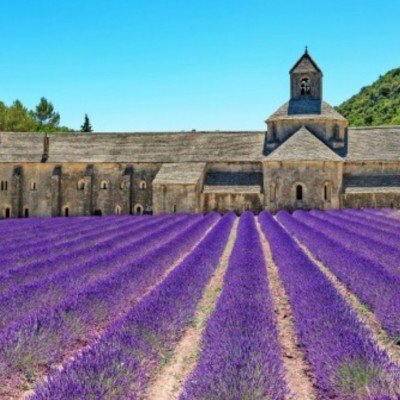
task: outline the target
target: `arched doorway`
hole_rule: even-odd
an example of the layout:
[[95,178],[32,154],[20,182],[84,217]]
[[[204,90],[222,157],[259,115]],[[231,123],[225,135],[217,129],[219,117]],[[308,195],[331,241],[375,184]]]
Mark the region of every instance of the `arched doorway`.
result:
[[143,206],[140,204],[136,204],[134,208],[134,213],[140,215],[144,214],[143,213]]

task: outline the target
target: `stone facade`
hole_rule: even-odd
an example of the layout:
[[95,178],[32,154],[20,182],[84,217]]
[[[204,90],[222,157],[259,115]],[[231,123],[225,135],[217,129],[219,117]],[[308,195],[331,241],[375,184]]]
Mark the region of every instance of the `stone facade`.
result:
[[347,120],[322,99],[322,71],[306,51],[290,71],[290,99],[267,119],[268,131],[262,132],[101,133],[68,133],[62,134],[20,133],[0,133],[0,218],[38,216],[108,215],[125,214],[226,211],[264,210],[357,207],[400,207],[400,127],[348,128]]

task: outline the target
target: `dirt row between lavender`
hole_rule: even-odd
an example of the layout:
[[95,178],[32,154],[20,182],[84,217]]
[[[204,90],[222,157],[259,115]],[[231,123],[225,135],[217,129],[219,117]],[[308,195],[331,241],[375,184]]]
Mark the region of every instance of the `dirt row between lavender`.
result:
[[280,278],[278,268],[273,260],[269,244],[262,231],[258,221],[256,222],[265,256],[270,291],[273,299],[275,316],[279,339],[281,345],[285,372],[285,379],[290,392],[286,400],[304,399],[311,400],[317,399],[315,389],[315,381],[311,367],[307,361],[305,353],[299,345],[297,336],[295,332],[293,316],[289,299],[286,293]]
[[[65,363],[72,361],[85,351],[97,343],[100,339],[103,333],[107,330],[110,325],[118,319],[124,317],[129,311],[133,307],[137,304],[163,282],[166,278],[197,246],[208,234],[216,224],[218,221],[209,227],[196,243],[174,263],[170,265],[163,275],[141,296],[133,301],[127,303],[126,307],[117,314],[111,317],[105,324],[103,328],[96,331],[95,334],[96,339],[87,344],[67,353],[63,361],[54,367],[59,370],[62,370]],[[24,400],[35,393],[35,389],[25,391],[15,391],[12,396],[4,399],[5,400],[13,400],[17,398]],[[37,385],[42,382],[46,382],[49,376],[45,375],[40,377],[36,384]]]
[[[224,282],[224,277],[236,236],[238,219],[237,218],[219,265],[206,288],[196,311],[193,323],[186,331],[165,365],[160,366],[158,373],[154,378],[145,396],[146,400],[177,400],[182,392],[184,383],[197,364],[201,349],[201,338],[207,322],[215,307]],[[269,245],[257,222],[257,227],[264,251],[270,290],[274,300],[274,308],[279,337],[282,348],[283,361],[285,370],[285,376],[290,392],[286,400],[302,399],[315,400],[314,379],[311,368],[307,362],[304,352],[300,349],[294,329],[291,307],[289,301],[279,277],[278,270],[272,259]]]
[[379,348],[386,351],[391,361],[400,365],[400,346],[396,344],[396,340],[391,339],[373,312],[368,309],[347,287],[344,283],[343,283],[320,261],[315,257],[313,255],[306,246],[301,243],[298,239],[293,236],[293,238],[306,255],[310,258],[327,278],[347,303],[356,313],[359,319],[369,331]]
[[208,319],[214,310],[221,292],[228,263],[236,237],[237,232],[238,218],[236,218],[228,239],[228,241],[217,267],[205,289],[202,297],[196,309],[195,315],[191,324],[187,329],[165,364],[160,367],[156,375],[153,379],[147,391],[145,398],[149,400],[172,400],[178,399],[181,393],[183,383],[193,370],[197,363],[200,352],[200,343],[202,335]]

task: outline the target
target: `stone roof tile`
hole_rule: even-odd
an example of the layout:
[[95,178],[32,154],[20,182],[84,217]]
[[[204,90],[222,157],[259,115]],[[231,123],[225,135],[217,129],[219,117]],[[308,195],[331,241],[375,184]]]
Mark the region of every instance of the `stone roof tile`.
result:
[[162,165],[153,182],[154,185],[161,184],[172,184],[191,185],[195,185],[199,182],[203,175],[207,163],[167,163]]
[[307,129],[303,126],[268,156],[266,160],[283,161],[342,161],[344,160],[335,153],[325,144]]

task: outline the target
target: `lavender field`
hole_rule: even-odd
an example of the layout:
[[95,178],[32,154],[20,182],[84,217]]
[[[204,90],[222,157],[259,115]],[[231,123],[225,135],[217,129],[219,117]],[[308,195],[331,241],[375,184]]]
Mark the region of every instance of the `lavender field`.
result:
[[358,210],[263,213],[256,217],[248,211],[238,217],[233,214],[135,216],[0,220],[0,399],[63,400],[68,399],[242,400],[325,400],[400,400],[400,212],[390,209],[372,210]]

